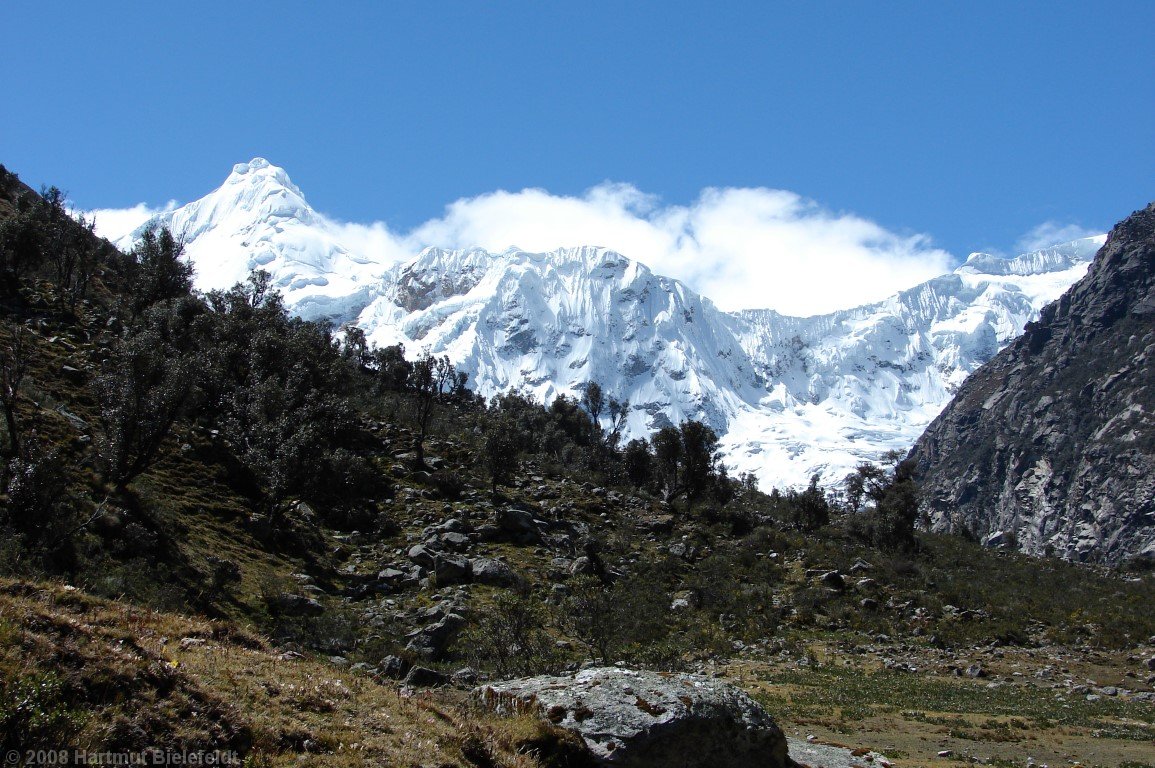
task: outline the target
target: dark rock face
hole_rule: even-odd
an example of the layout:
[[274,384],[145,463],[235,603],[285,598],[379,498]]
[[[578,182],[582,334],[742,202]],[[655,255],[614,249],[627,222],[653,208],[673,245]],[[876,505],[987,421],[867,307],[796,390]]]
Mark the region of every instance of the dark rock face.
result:
[[913,450],[923,491],[923,508],[933,530],[973,533],[986,542],[1012,543],[1031,554],[1051,553],[1072,560],[1118,563],[1141,554],[1155,555],[1155,207],[1154,203],[1116,226],[1087,274],[1026,329],[1026,333],[968,378],[953,401],[917,442]]
[[721,681],[694,675],[678,675],[605,667],[588,669],[566,676],[544,676],[490,684],[475,690],[475,695],[489,706],[500,711],[534,711],[555,724],[580,734],[598,764],[623,768],[780,768],[791,766],[786,739],[770,716],[743,692]]

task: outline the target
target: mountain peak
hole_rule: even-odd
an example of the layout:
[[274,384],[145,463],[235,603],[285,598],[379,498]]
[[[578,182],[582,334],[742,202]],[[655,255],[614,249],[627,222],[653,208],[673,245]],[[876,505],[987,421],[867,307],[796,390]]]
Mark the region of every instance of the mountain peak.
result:
[[1106,235],[1099,235],[1062,243],[1058,243],[1010,258],[979,252],[971,253],[965,263],[954,271],[959,274],[976,274],[1002,276],[1015,275],[1023,276],[1044,274],[1066,270],[1076,265],[1089,263],[1106,239]]
[[274,165],[264,158],[256,157],[247,162],[238,163],[233,166],[232,171],[222,187],[223,188],[238,184],[250,185],[271,184],[285,188],[303,199],[301,191],[291,180],[283,168]]
[[269,272],[293,313],[340,323],[355,320],[378,347],[402,342],[411,353],[447,354],[485,397],[518,387],[546,402],[561,394],[577,396],[590,381],[597,381],[606,393],[632,404],[624,437],[645,437],[657,428],[689,418],[703,419],[720,432],[730,469],[755,472],[768,484],[804,484],[817,471],[832,481],[889,448],[906,449],[936,415],[964,377],[1022,332],[1025,323],[1084,273],[1087,263],[1057,248],[1012,260],[985,255],[948,274],[877,303],[810,318],[794,318],[767,311],[724,313],[687,286],[601,245],[570,246],[544,251],[428,248],[404,262],[386,264],[348,247],[345,230],[313,211],[284,171],[260,156],[236,165],[219,189],[164,216],[163,223],[182,236],[195,266],[198,289],[226,288],[258,268]]

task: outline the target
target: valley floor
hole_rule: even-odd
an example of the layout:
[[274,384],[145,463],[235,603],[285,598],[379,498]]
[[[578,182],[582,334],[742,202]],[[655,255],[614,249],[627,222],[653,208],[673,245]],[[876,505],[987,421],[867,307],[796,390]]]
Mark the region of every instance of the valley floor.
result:
[[[228,623],[149,611],[122,603],[97,599],[65,585],[6,581],[0,584],[0,668],[10,689],[24,694],[0,704],[6,735],[23,737],[21,748],[51,750],[98,744],[102,751],[138,753],[151,748],[186,754],[245,755],[246,766],[308,765],[495,766],[525,767],[555,764],[523,754],[529,744],[546,754],[566,737],[528,719],[503,720],[475,709],[466,688],[417,690],[314,657],[278,650],[263,638]],[[1017,648],[977,647],[961,655],[877,639],[847,640],[845,634],[815,633],[798,659],[789,651],[753,646],[726,663],[703,668],[749,691],[767,707],[794,742],[793,754],[813,766],[891,766],[1032,765],[1138,768],[1152,765],[1155,754],[1155,696],[1151,691],[1151,645],[1126,652],[1063,647]]]
[[1112,651],[1062,647],[1024,648],[976,648],[962,655],[903,645],[877,644],[858,645],[834,638],[816,638],[809,648],[808,664],[753,657],[736,660],[718,669],[719,674],[753,693],[779,720],[790,737],[882,753],[893,766],[953,766],[979,764],[1002,766],[1115,766],[1133,768],[1155,764],[1155,695],[1147,662],[1154,649]]

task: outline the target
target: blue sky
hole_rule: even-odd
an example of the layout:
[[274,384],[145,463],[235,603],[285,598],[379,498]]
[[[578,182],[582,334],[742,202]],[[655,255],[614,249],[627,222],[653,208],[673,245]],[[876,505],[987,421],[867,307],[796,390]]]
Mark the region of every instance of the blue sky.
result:
[[56,184],[84,209],[192,201],[220,184],[233,164],[260,155],[287,169],[315,207],[344,222],[376,222],[401,233],[447,216],[446,205],[503,190],[541,189],[560,198],[589,199],[589,189],[628,184],[633,214],[645,218],[700,205],[704,189],[786,189],[818,220],[867,222],[936,260],[981,249],[1012,251],[1042,225],[1070,233],[1101,231],[1154,198],[1155,144],[1155,2],[983,3],[722,3],[234,2],[225,3],[9,2],[0,7],[4,44],[0,70],[5,119],[0,122],[0,161],[31,185]]

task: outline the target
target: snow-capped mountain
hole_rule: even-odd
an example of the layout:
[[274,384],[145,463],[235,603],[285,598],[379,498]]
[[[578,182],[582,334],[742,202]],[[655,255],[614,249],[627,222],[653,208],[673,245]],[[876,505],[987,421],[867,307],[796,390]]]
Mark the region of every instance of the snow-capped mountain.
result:
[[1018,335],[1041,308],[1083,275],[1102,238],[1092,238],[1007,260],[978,253],[959,269],[877,303],[803,319],[760,309],[727,314],[676,280],[652,274],[647,267],[604,248],[562,249],[548,253],[425,250],[417,259],[390,269],[382,278],[380,294],[356,321],[377,345],[396,343],[448,356],[470,374],[475,388],[487,396],[519,386],[546,402],[560,394],[579,395],[586,382],[597,381],[607,393],[632,404],[627,436],[645,436],[666,424],[692,417],[706,421],[720,434],[730,469],[756,473],[765,485],[804,484],[814,472],[836,482],[863,460],[876,460],[888,449],[906,450],[946,404],[964,378]]
[[885,450],[905,451],[949,401],[963,380],[1021,333],[1027,322],[1083,275],[1105,237],[1093,237],[1009,259],[974,253],[962,267],[876,303],[814,317],[792,318],[765,309],[735,313],[739,337],[767,392],[754,411],[735,421],[722,440],[731,465],[766,479],[780,478],[796,485],[813,473],[821,473],[827,482],[838,481],[862,460],[876,460]]
[[[185,242],[186,252],[195,264],[195,284],[199,290],[225,289],[245,280],[253,269],[263,269],[271,274],[273,283],[296,313],[309,319],[342,316],[368,302],[370,294],[385,267],[362,255],[353,253],[340,243],[337,228],[309,206],[299,188],[292,183],[285,171],[260,157],[236,165],[222,186],[197,201],[158,216],[143,226],[165,226]],[[115,243],[126,251],[139,237],[139,229]]]
[[204,198],[164,215],[160,221],[184,237],[201,289],[227,287],[258,267],[270,272],[292,310],[306,317],[356,322],[378,346],[403,342],[410,356],[423,350],[446,355],[470,375],[471,386],[487,396],[519,387],[546,402],[560,394],[578,395],[589,382],[596,380],[607,394],[631,403],[626,437],[645,437],[661,426],[690,418],[703,419],[719,433],[729,469],[754,472],[765,487],[803,484],[816,472],[828,483],[837,482],[861,460],[875,460],[888,449],[906,450],[947,403],[964,378],[1021,333],[1024,325],[1084,274],[1103,238],[1091,238],[1010,259],[975,253],[958,269],[877,303],[808,318],[786,317],[768,309],[725,313],[690,288],[606,248],[584,247],[541,253],[427,249],[409,261],[387,266],[342,246],[338,227],[314,212],[282,170],[258,158],[236,166],[224,185]]
[[546,403],[560,394],[578,395],[590,381],[597,381],[607,394],[632,403],[627,433],[641,437],[664,425],[694,418],[706,420],[721,432],[742,407],[754,406],[764,392],[734,330],[731,317],[678,281],[653,274],[647,267],[604,248],[583,247],[538,254],[515,250],[493,255],[479,250],[457,251],[427,249],[414,261],[394,267],[382,279],[381,294],[361,314],[357,322],[378,346],[400,342],[411,348],[446,354],[469,373],[475,389],[487,397],[519,386]]

